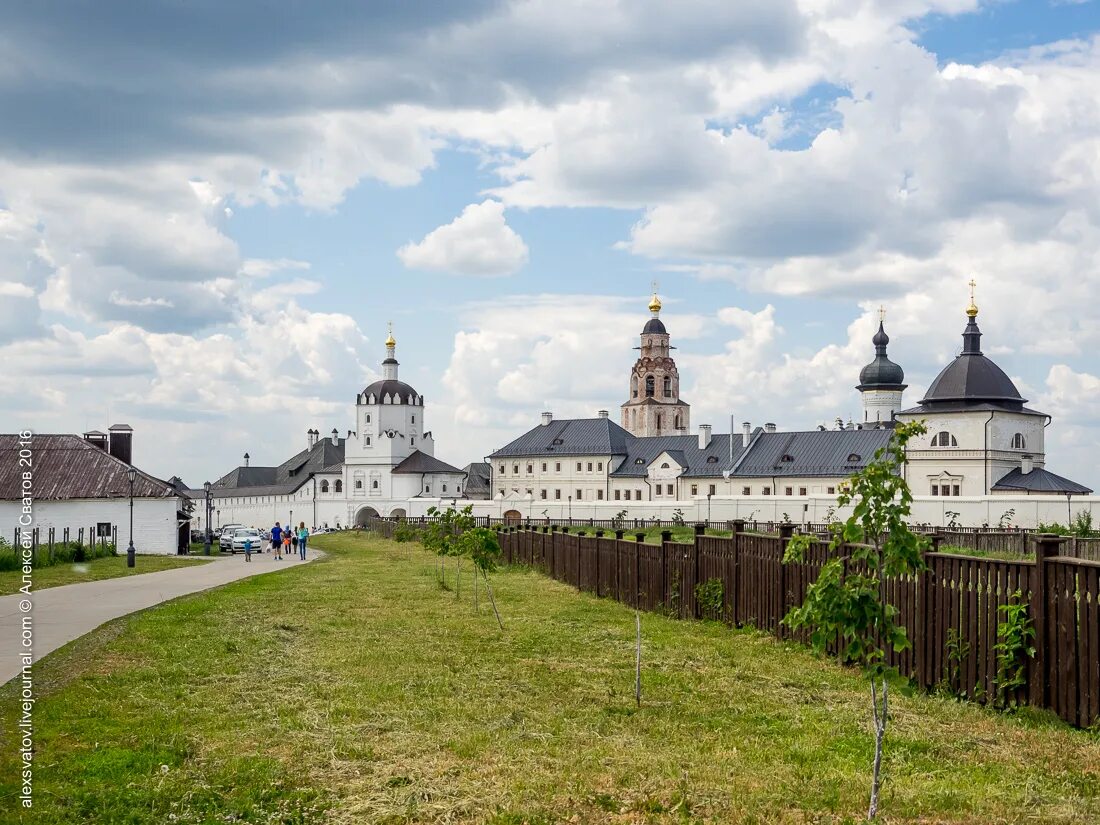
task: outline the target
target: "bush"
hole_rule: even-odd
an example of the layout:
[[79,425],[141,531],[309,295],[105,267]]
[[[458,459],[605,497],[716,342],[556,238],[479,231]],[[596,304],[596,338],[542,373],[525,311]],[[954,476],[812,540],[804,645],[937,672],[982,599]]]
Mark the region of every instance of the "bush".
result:
[[[35,549],[32,565],[35,569],[61,564],[81,563],[95,559],[117,555],[117,547],[112,543],[98,543],[90,548],[75,541],[55,542],[52,548],[46,543],[40,543]],[[14,548],[4,540],[0,538],[0,571],[19,571],[22,566],[22,557],[21,550]]]

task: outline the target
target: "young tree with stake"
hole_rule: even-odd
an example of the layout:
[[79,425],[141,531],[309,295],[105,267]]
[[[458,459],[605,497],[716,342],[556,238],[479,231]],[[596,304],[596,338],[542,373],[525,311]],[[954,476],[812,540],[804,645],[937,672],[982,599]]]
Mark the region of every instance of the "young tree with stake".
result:
[[[886,665],[884,644],[898,651],[911,646],[904,627],[895,622],[896,608],[885,601],[886,577],[910,576],[926,568],[921,554],[930,542],[910,531],[906,522],[913,498],[901,472],[906,461],[905,448],[910,439],[927,431],[921,422],[898,424],[887,446],[876,451],[873,460],[851,478],[838,497],[838,507],[853,506],[852,515],[842,523],[834,525],[829,555],[816,581],[808,588],[803,604],[790,610],[784,621],[791,629],[810,628],[812,645],[821,652],[832,639],[841,639],[840,656],[844,661],[859,665],[870,679],[875,742],[868,820],[875,819],[878,809],[883,749],[889,716],[888,675],[892,669]],[[802,563],[811,541],[808,536],[795,536],[789,541],[783,563]]]

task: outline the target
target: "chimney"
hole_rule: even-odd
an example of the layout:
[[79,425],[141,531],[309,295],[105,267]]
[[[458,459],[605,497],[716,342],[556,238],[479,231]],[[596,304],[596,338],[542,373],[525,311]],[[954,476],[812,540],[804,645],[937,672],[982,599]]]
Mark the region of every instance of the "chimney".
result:
[[541,414],[541,424],[544,426],[549,425],[553,419],[553,413],[548,411]]
[[765,423],[765,432],[770,433],[776,432],[776,425],[773,423]]
[[312,428],[307,430],[307,449],[312,449],[316,442],[314,436],[314,431]]
[[705,449],[708,447],[711,440],[711,436],[712,426],[708,424],[701,424],[699,427],[699,431],[698,435],[699,439],[699,449]]
[[844,426],[842,418],[838,417],[835,420],[836,430],[843,430]]
[[108,452],[116,458],[127,464],[132,464],[133,429],[129,425],[123,424],[109,426]]
[[747,448],[750,442],[751,438],[751,422],[743,422],[742,426],[743,436],[743,446]]
[[598,418],[602,419],[606,419],[610,416],[607,410],[598,410]]
[[331,441],[334,446],[338,446],[339,441],[338,430],[334,427],[331,433]]
[[107,435],[100,431],[95,430],[84,433],[83,437],[86,441],[102,450],[107,451]]
[[246,452],[243,457],[244,463],[244,467],[249,467],[250,465],[250,456],[248,452]]
[[1033,471],[1033,457],[1030,455],[1023,455],[1021,461],[1021,473],[1026,475]]

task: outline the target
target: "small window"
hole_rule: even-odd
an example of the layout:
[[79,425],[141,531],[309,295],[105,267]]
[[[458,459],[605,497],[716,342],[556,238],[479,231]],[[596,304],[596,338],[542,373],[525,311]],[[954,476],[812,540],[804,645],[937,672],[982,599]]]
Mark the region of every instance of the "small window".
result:
[[320,492],[324,493],[328,493],[330,488],[329,481],[325,480],[321,482]]
[[767,486],[765,486],[762,490],[762,495],[767,496],[771,495],[771,487]]
[[692,484],[690,490],[691,488],[691,496],[697,496],[698,494],[698,485]]
[[547,463],[542,461],[541,466],[541,471],[545,473],[547,470]]
[[708,456],[706,460],[706,463],[713,464],[718,462],[718,460],[717,456]]
[[806,487],[799,487],[799,495],[802,496],[806,496],[808,491]]
[[957,441],[955,437],[947,431],[939,431],[933,438],[932,445],[942,447],[953,447],[957,446]]
[[365,446],[370,447],[372,443],[371,435],[370,437],[369,435],[365,437]]
[[603,500],[604,496],[604,492],[602,489],[598,489],[597,492],[597,499],[599,500]]
[[620,500],[621,498],[621,491],[617,489],[614,492],[614,499],[616,500]]
[[371,416],[368,412],[365,417],[365,422],[369,424],[370,422],[371,424]]
[[666,484],[667,495],[672,496],[674,493],[672,484],[668,484],[667,486]]
[[751,495],[751,487],[746,486],[742,488],[742,495],[747,496]]
[[576,465],[576,471],[578,472],[582,471],[582,462],[577,462]]
[[710,484],[708,489],[709,495],[715,495],[716,493],[716,485],[714,484]]
[[655,381],[654,376],[648,375],[645,380],[645,391],[646,397],[653,397],[655,393]]
[[410,422],[410,423],[415,424],[416,420],[416,417],[414,413],[411,417]]
[[663,393],[665,397],[670,397],[672,394],[672,384],[671,377],[666,376],[663,380]]
[[499,464],[499,472],[502,476],[505,472],[505,465],[501,464],[500,466]]
[[575,498],[578,502],[579,501],[583,499],[583,491],[580,489],[578,489],[574,492],[576,493]]
[[831,494],[829,495],[835,494],[835,488],[834,486],[831,486],[827,487],[827,494]]
[[525,494],[528,496],[533,496],[533,491],[530,487],[525,490]]
[[415,444],[415,436],[410,436],[410,446],[414,446]]
[[655,491],[655,495],[660,496],[662,495],[662,485],[657,485]]
[[587,469],[588,473],[593,471],[593,463],[588,461],[587,465]]
[[556,488],[554,497],[557,501],[561,499],[561,490]]
[[793,455],[788,454],[784,454],[780,460],[785,463],[790,463],[794,461]]
[[430,492],[430,485],[426,484],[425,483],[424,492],[426,493]]
[[500,487],[499,492],[502,497],[505,493],[505,490],[502,488],[501,489]]
[[635,500],[642,500],[642,492],[640,489],[636,489],[634,493],[634,496]]
[[528,463],[527,466],[526,470],[528,474],[533,474],[533,464]]
[[786,487],[785,490],[785,495],[789,496],[793,495],[793,488],[791,487]]
[[939,496],[939,485],[933,484],[931,487],[931,496]]
[[852,453],[848,455],[847,461],[850,463],[858,463],[862,460],[860,454]]
[[636,466],[637,465],[644,465],[645,463],[644,459],[638,457],[635,461]]
[[1022,433],[1014,433],[1012,440],[1012,447],[1016,449],[1026,449],[1026,441]]
[[669,463],[665,462],[661,464],[661,469],[670,469],[670,467]]
[[442,484],[442,492],[446,493],[447,491],[447,486],[446,484]]
[[372,489],[379,489],[379,484],[378,480],[372,480]]
[[110,538],[112,533],[112,524],[108,522],[102,522],[96,524],[96,534],[97,538]]
[[342,493],[342,480],[336,480],[334,483],[334,493]]
[[623,496],[624,500],[630,500],[631,498],[631,492],[628,488],[628,490],[623,491]]
[[355,482],[355,489],[362,489],[363,485],[361,479],[356,479]]
[[561,471],[561,463],[556,461],[555,465],[555,469],[556,473]]
[[540,492],[540,498],[544,500],[547,499],[547,490],[545,489],[541,489]]
[[603,462],[599,462],[597,466],[598,471],[603,472],[604,468]]
[[564,443],[562,439],[560,438],[556,438],[552,441],[554,445],[560,445]]
[[519,472],[519,465],[514,463],[513,468],[513,474],[518,476]]

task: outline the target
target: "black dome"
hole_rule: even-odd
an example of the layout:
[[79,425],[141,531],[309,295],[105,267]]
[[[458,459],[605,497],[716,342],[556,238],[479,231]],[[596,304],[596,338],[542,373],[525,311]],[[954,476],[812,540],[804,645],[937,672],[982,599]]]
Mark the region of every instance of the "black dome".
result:
[[662,321],[658,317],[654,317],[648,320],[642,331],[642,334],[667,334],[667,331]]
[[934,404],[944,402],[994,403],[1016,409],[1021,408],[1026,399],[1022,398],[1014,384],[1004,371],[980,351],[981,334],[975,319],[971,317],[963,334],[964,342],[963,352],[944,368],[929,387],[922,404]]
[[884,329],[882,321],[872,340],[876,350],[876,356],[874,360],[860,371],[860,383],[856,388],[860,390],[881,389],[904,389],[904,371],[899,365],[891,361],[887,355],[887,346],[890,340]]
[[377,381],[366,387],[361,395],[367,396],[374,395],[377,403],[383,403],[384,396],[391,395],[397,395],[397,400],[393,403],[404,404],[410,404],[410,397],[414,399],[419,398],[419,394],[413,387],[402,381],[391,379]]

